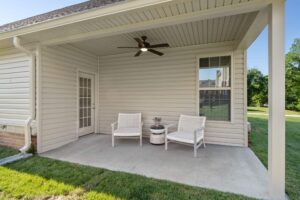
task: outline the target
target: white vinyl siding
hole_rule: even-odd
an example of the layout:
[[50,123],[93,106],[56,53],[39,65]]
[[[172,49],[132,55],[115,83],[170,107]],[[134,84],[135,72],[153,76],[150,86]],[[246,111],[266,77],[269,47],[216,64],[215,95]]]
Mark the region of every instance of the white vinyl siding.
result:
[[[146,53],[137,58],[133,56],[135,52],[118,55],[100,57],[100,72],[99,95],[100,99],[99,126],[101,133],[111,134],[110,124],[116,120],[118,112],[141,112],[143,116],[144,126],[144,133],[148,135],[150,126],[153,122],[152,119],[157,116],[162,118],[163,123],[178,123],[179,115],[184,114],[197,115],[198,92],[197,83],[198,85],[197,75],[198,71],[197,67],[197,57],[211,53],[215,54],[219,52],[232,52],[233,47],[229,44],[220,46],[216,45],[209,47],[205,45],[201,47],[195,47],[168,49],[161,49],[166,54],[161,57]],[[233,65],[234,71],[232,91],[234,100],[232,103],[233,109],[232,122],[207,122],[206,135],[206,142],[212,143],[244,146],[244,83],[244,63],[243,52],[233,52]]]
[[31,61],[29,57],[24,54],[17,54],[4,55],[0,56],[0,124],[13,125],[24,125],[26,120],[30,114],[30,78],[29,69]]
[[41,54],[42,67],[41,72],[41,97],[40,120],[39,147],[38,151],[41,152],[47,151],[58,147],[68,143],[77,139],[78,122],[77,97],[78,93],[77,88],[78,80],[78,70],[95,73],[98,67],[97,63],[98,61],[97,57],[86,53],[70,46],[66,45],[67,46],[51,47],[46,47],[42,49]]

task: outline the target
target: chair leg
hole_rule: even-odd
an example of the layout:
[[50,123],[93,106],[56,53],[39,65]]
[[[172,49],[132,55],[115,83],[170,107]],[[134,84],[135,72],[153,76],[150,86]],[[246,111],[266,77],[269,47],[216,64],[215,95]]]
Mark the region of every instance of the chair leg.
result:
[[142,135],[140,135],[140,145],[142,148]]
[[206,145],[203,137],[203,141],[202,141],[205,149]]
[[194,157],[197,157],[197,144],[195,142],[194,147]]
[[168,141],[169,140],[165,139],[165,149],[167,152],[168,148]]
[[115,141],[114,134],[112,134],[112,147],[115,147]]

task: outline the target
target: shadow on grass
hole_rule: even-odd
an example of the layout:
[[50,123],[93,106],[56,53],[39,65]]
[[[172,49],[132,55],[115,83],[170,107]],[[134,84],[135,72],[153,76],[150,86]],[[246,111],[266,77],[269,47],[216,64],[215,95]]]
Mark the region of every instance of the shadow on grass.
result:
[[[227,193],[218,192],[218,191],[183,185],[167,181],[158,180],[137,175],[119,172],[115,172],[103,169],[79,165],[50,159],[37,156],[8,165],[4,168],[20,173],[21,172],[31,175],[33,175],[47,179],[43,182],[53,180],[70,186],[76,188],[82,188],[85,193],[90,192],[91,198],[89,199],[97,199],[96,196],[100,194],[105,197],[105,195],[109,195],[112,200],[117,199],[141,199],[145,200],[150,199],[217,199],[250,199],[243,196]],[[108,199],[106,198],[97,198],[100,199]]]

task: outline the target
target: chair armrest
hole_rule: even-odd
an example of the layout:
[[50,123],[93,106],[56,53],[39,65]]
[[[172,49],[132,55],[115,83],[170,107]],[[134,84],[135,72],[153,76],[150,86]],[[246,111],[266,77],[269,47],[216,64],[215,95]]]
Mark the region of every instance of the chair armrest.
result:
[[195,133],[199,132],[205,129],[203,128],[205,127],[202,127],[197,129],[193,132]]
[[167,124],[169,125],[164,125],[165,129],[165,133],[167,136],[168,132],[168,129],[172,127],[176,127],[176,125],[174,124]]
[[177,125],[173,124],[166,124],[168,125],[164,125],[165,129],[167,129],[171,127],[175,127]]
[[[196,129],[194,132],[194,143],[197,143],[197,135],[198,137],[197,133],[205,129],[203,128],[205,127],[203,127]],[[203,136],[204,138],[204,133]]]

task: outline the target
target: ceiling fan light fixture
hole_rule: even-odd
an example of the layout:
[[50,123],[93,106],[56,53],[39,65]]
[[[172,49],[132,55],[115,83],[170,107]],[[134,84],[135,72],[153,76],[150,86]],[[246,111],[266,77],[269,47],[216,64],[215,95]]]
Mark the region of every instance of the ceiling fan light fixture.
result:
[[137,46],[133,47],[117,47],[120,48],[137,49],[139,49],[138,50],[134,56],[135,57],[137,57],[141,55],[142,53],[149,52],[159,56],[163,56],[165,54],[161,52],[156,50],[156,48],[160,48],[169,47],[171,46],[167,43],[163,43],[151,45],[149,42],[146,42],[147,37],[145,36],[140,37],[142,38],[134,38],[134,39],[138,44]]

